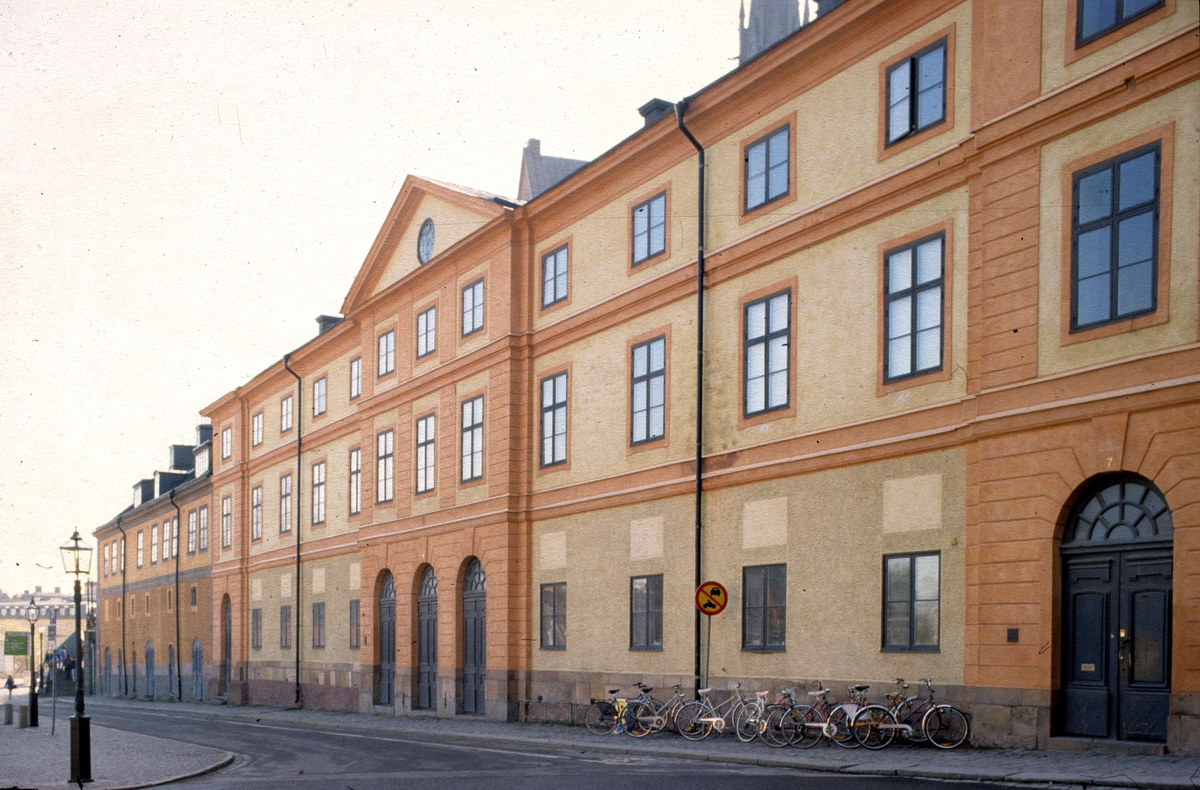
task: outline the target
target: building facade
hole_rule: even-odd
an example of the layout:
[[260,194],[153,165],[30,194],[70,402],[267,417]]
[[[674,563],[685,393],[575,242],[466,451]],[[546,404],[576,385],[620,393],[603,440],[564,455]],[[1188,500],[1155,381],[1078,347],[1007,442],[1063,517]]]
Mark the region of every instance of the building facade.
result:
[[[668,112],[648,103],[644,128],[600,157],[518,201],[410,176],[341,307],[316,338],[203,410],[213,429],[211,600],[213,693],[237,702],[284,703],[398,714],[517,716],[523,699],[585,702],[611,685],[780,687],[819,678],[829,685],[931,676],[945,697],[972,711],[977,744],[1047,747],[1059,735],[1165,742],[1173,752],[1200,754],[1200,486],[1200,188],[1198,7],[1172,0],[1104,5],[1085,0],[997,3],[980,0],[847,0]],[[724,582],[731,597],[705,654],[692,593],[706,578]]]

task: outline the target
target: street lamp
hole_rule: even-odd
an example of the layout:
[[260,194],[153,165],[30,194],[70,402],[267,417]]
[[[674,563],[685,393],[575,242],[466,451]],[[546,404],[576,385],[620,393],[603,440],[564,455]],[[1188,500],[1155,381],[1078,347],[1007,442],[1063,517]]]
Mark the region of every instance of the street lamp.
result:
[[35,632],[35,626],[40,617],[40,606],[36,604],[34,598],[31,596],[26,615],[30,628],[29,662],[30,678],[29,707],[30,706],[29,727],[38,727],[38,701],[36,675],[34,660],[36,647]]
[[66,572],[74,576],[75,632],[77,656],[76,661],[75,715],[71,719],[71,768],[70,783],[75,784],[92,781],[90,751],[90,719],[84,716],[83,671],[83,654],[81,630],[81,611],[82,607],[81,576],[89,575],[92,548],[83,543],[76,529],[68,543],[60,547]]

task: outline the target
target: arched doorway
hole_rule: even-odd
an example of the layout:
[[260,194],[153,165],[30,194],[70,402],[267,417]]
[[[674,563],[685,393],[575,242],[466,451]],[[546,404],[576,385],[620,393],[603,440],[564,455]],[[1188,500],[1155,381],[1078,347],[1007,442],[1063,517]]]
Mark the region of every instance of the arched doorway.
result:
[[104,693],[111,695],[113,691],[112,686],[112,661],[111,648],[105,648],[104,673]]
[[[175,649],[173,644],[168,645],[168,674],[169,696],[175,698],[178,692],[176,681],[176,672]],[[182,698],[180,693],[179,698]]]
[[203,659],[203,649],[201,640],[198,638],[194,640],[192,647],[192,664],[191,668],[192,676],[192,699],[198,701],[203,699],[203,679],[202,675]]
[[395,637],[395,583],[391,572],[385,572],[381,586],[378,601],[378,611],[379,633],[377,643],[379,647],[379,665],[376,700],[379,705],[392,705],[394,700],[395,672],[395,654],[396,650]]
[[218,696],[224,696],[228,694],[231,677],[232,651],[232,613],[230,597],[226,595],[223,600],[222,609],[221,663],[219,672],[218,691]]
[[485,713],[486,645],[486,578],[481,563],[473,557],[465,572],[462,596],[463,618],[463,713],[480,714]]
[[1063,579],[1061,728],[1064,734],[1104,738],[1165,740],[1170,694],[1173,523],[1164,495],[1149,480],[1132,474],[1098,478],[1084,491],[1066,524],[1062,546]]
[[427,566],[423,573],[417,599],[418,645],[418,677],[416,707],[420,709],[431,709],[435,707],[437,697],[436,686],[438,666],[437,635],[438,602],[437,595],[437,577],[432,567]]
[[145,650],[145,692],[147,697],[153,699],[155,692],[155,664],[154,647],[152,642],[147,642]]

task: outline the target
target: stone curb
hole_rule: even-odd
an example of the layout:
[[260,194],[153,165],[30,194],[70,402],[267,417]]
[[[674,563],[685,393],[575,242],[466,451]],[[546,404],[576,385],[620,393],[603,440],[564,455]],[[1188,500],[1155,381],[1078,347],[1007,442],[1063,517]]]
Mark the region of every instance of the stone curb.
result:
[[170,784],[205,775],[221,769],[231,764],[237,758],[232,752],[224,751],[225,757],[213,765],[187,773],[153,781],[129,785],[122,785],[110,788],[104,790],[138,790]]

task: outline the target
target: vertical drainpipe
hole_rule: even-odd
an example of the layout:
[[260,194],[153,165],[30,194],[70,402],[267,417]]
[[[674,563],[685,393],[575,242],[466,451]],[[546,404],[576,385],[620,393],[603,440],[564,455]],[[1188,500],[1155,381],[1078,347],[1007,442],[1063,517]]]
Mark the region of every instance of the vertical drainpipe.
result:
[[303,406],[302,393],[303,389],[301,377],[289,367],[290,353],[283,358],[283,366],[297,381],[296,409],[293,415],[296,438],[296,481],[293,487],[293,505],[296,519],[295,528],[295,585],[296,597],[295,630],[293,637],[295,648],[295,706],[301,706],[301,683],[300,679],[301,663],[301,600],[300,596],[301,586],[301,508],[302,432]]
[[[695,521],[694,526],[694,589],[702,585],[702,542],[703,532],[702,509],[703,492],[702,483],[703,468],[704,342],[705,206],[705,150],[684,124],[684,116],[688,108],[688,98],[675,104],[675,114],[678,127],[698,152],[698,213],[697,236],[697,276],[696,289],[697,299],[696,384],[696,409],[695,430],[696,438],[694,504]],[[697,609],[694,613],[694,673],[698,690],[701,682],[701,614]]]
[[[174,540],[168,542],[172,547],[175,556],[174,579],[175,642],[176,685],[177,701],[182,701],[181,661],[180,618],[179,589],[180,559]],[[180,521],[180,507],[175,503],[174,492],[173,488],[169,493],[169,500],[176,513],[176,521]]]
[[121,586],[122,590],[121,603],[121,648],[118,653],[121,664],[122,696],[128,696],[128,683],[126,669],[127,656],[125,655],[126,625],[126,574],[124,558],[125,533],[121,524],[121,516],[117,516],[116,525],[122,536],[120,547]]

